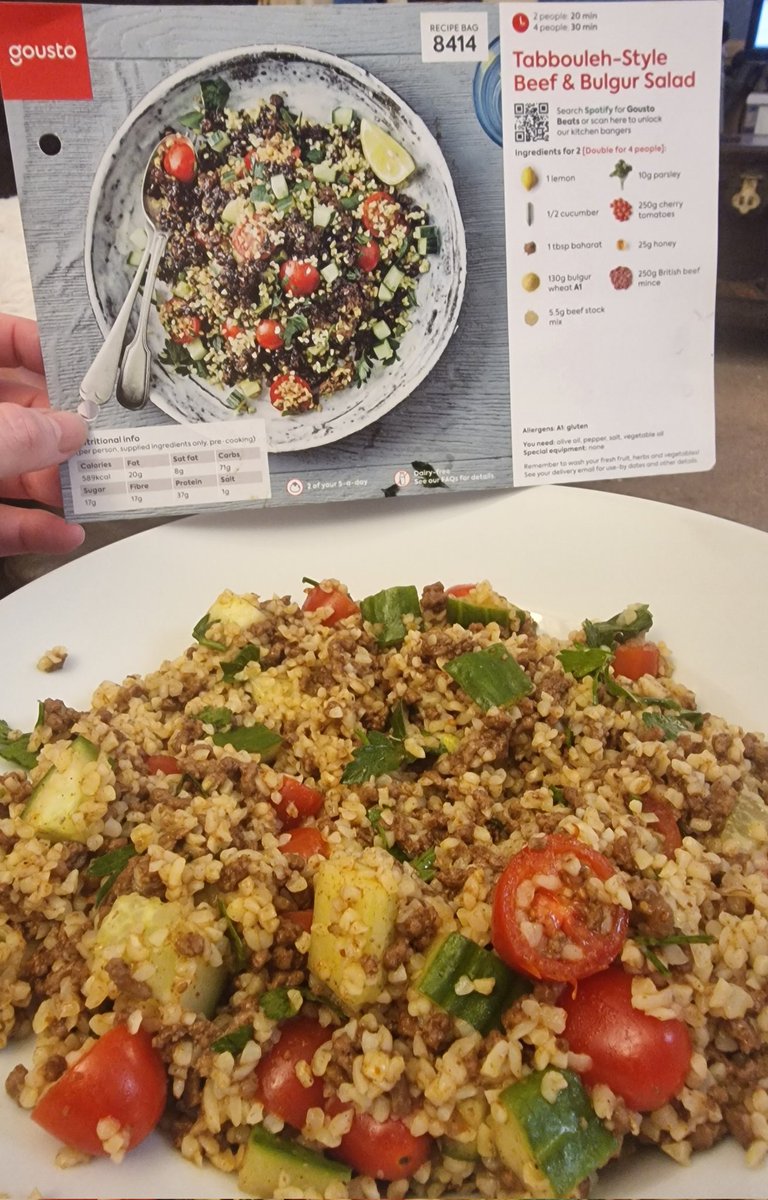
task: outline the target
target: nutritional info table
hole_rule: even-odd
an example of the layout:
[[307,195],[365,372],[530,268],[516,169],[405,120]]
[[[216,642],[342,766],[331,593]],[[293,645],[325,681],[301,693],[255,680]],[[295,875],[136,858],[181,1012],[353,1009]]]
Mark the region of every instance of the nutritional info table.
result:
[[264,420],[249,417],[246,425],[218,422],[190,426],[145,428],[138,430],[105,429],[93,432],[84,448],[69,462],[73,512],[76,517],[169,509],[268,499],[271,493]]

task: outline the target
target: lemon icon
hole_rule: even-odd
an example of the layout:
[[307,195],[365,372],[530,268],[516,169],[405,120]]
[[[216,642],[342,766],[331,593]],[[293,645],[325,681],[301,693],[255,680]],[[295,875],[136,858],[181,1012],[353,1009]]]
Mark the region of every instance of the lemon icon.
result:
[[392,186],[402,183],[415,169],[416,164],[407,150],[382,128],[363,117],[360,124],[360,138],[363,154],[372,171],[383,183]]

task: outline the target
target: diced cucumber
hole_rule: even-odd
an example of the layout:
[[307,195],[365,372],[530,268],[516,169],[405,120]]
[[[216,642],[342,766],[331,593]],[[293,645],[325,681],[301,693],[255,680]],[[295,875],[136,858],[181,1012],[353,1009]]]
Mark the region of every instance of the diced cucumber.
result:
[[81,810],[87,798],[83,792],[83,778],[90,764],[98,758],[99,752],[96,746],[84,737],[78,735],[57,765],[50,768],[30,794],[23,812],[23,819],[32,826],[40,836],[56,841],[71,841],[85,843],[91,834],[82,816]]
[[486,1121],[489,1113],[489,1105],[483,1093],[458,1101],[450,1123],[450,1135],[441,1139],[441,1145],[445,1154],[460,1161],[469,1162],[476,1161],[479,1157],[477,1132],[481,1124]]
[[258,397],[263,389],[263,385],[261,381],[251,380],[241,380],[236,387],[245,399],[254,399]]
[[400,868],[387,852],[377,847],[370,847],[360,855],[336,854],[319,866],[315,876],[315,900],[308,958],[310,970],[317,980],[334,994],[343,1008],[355,1010],[376,1000],[384,983],[383,957],[394,936]]
[[[442,1009],[467,1022],[484,1035],[500,1024],[502,1014],[511,1004],[530,989],[530,983],[508,968],[497,955],[454,931],[436,942],[429,953],[417,987]],[[489,979],[494,982],[488,995],[473,991],[465,995],[457,994],[456,985],[462,977],[469,980]]]
[[213,151],[220,153],[227,149],[230,144],[230,137],[224,131],[216,130],[205,135],[206,140]]
[[137,248],[131,250],[127,258],[127,265],[135,269],[139,266],[143,258],[143,251]]
[[142,250],[146,247],[148,238],[147,231],[144,227],[138,227],[132,231],[129,237],[129,241],[131,246],[137,249]]
[[475,604],[462,597],[448,595],[446,599],[446,614],[449,621],[467,628],[473,624],[488,624],[494,622],[498,624],[503,628],[509,628],[513,616],[509,610],[501,607]]
[[238,1177],[239,1186],[246,1193],[257,1200],[270,1200],[275,1195],[287,1191],[308,1198],[322,1198],[331,1184],[344,1184],[351,1179],[351,1170],[342,1164],[328,1160],[323,1155],[271,1133],[257,1125],[251,1131]]
[[465,1142],[449,1138],[442,1138],[440,1143],[444,1155],[462,1162],[474,1162],[479,1158],[476,1139]]
[[283,199],[287,197],[289,193],[289,187],[284,175],[277,174],[271,177],[270,185],[273,193],[276,199]]
[[186,345],[186,349],[192,361],[197,362],[202,360],[207,352],[207,347],[201,338],[195,338]]
[[354,119],[354,112],[352,108],[340,106],[334,109],[332,115],[332,124],[345,128],[350,125]]
[[414,236],[418,241],[426,241],[426,250],[419,253],[437,253],[440,248],[440,231],[438,227],[433,225],[428,225],[417,228],[414,232]]
[[403,272],[399,270],[396,266],[392,266],[384,277],[382,283],[391,293],[395,292],[402,282],[404,277]]
[[194,290],[190,284],[183,280],[179,280],[173,288],[173,295],[182,299],[190,299],[194,294]]
[[[235,625],[238,629],[245,631],[264,619],[264,614],[247,596],[236,594],[228,590],[223,592],[211,606],[209,610],[210,623],[219,622]],[[258,389],[250,395],[258,395],[261,389],[260,385],[256,385],[249,381],[244,381],[238,386],[248,396],[247,388],[257,387]]]
[[326,160],[313,166],[313,176],[319,182],[331,184],[335,181],[338,170],[338,166],[330,163]]
[[[190,955],[182,952],[185,935],[198,933],[200,927],[190,919],[193,909],[186,910],[180,901],[166,901],[129,892],[117,897],[98,929],[93,945],[94,965],[105,968],[111,958],[122,958],[127,964],[149,962],[156,968],[146,981],[155,999],[162,1005],[177,1002],[186,1011],[212,1015],[227,978],[227,970],[223,960],[227,945],[226,935],[222,933],[214,946],[206,938],[204,953]],[[140,953],[137,958],[132,951],[138,940]]]
[[325,279],[328,284],[332,283],[339,277],[340,271],[336,263],[334,262],[330,262],[323,267],[320,272],[321,276]]
[[294,203],[293,197],[290,194],[286,196],[275,200],[275,209],[280,212],[284,212],[293,207]]
[[224,222],[231,224],[239,224],[245,217],[248,213],[248,202],[245,197],[240,196],[233,199],[228,202],[222,211],[221,218]]
[[378,295],[378,299],[384,302],[388,302],[392,300],[395,294],[382,282],[379,287],[377,295]]
[[498,1100],[506,1115],[505,1122],[494,1122],[493,1135],[500,1158],[522,1181],[526,1190],[539,1197],[560,1197],[572,1195],[580,1183],[609,1160],[618,1148],[617,1142],[595,1115],[580,1079],[572,1071],[559,1071],[566,1084],[551,1101],[542,1095],[542,1081],[552,1071],[535,1071],[502,1091]]
[[415,242],[416,249],[418,254],[422,256],[426,256],[427,252],[427,243],[426,239],[422,238],[417,238]]
[[313,209],[313,223],[316,227],[325,228],[329,225],[334,213],[334,209],[330,206],[315,202]]
[[376,358],[383,362],[393,357],[394,352],[390,342],[385,340],[377,343],[373,348],[373,352]]
[[385,320],[379,320],[370,328],[373,335],[377,340],[382,341],[390,337],[392,332],[390,327]]

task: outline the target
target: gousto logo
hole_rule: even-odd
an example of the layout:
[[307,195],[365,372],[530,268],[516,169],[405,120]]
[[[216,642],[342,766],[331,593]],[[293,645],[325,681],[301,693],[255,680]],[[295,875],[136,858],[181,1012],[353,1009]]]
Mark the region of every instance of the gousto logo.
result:
[[48,44],[15,43],[9,46],[8,51],[11,65],[17,68],[22,66],[26,60],[57,60],[68,59],[73,60],[77,58],[77,48],[70,43],[56,43]]

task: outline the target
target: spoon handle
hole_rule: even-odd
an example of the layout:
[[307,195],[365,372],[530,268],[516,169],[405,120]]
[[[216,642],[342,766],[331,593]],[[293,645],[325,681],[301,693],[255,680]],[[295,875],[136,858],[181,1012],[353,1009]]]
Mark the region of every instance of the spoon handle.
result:
[[110,331],[80,385],[79,394],[82,401],[86,403],[101,405],[108,401],[115,387],[122,353],[130,317],[135,301],[150,256],[151,242],[148,238],[140,263],[128,292]]
[[147,342],[146,334],[152,303],[155,280],[167,239],[166,234],[156,229],[153,235],[150,255],[136,331],[123,356],[117,381],[116,398],[123,407],[132,410],[141,409],[146,403],[149,391],[151,358]]

